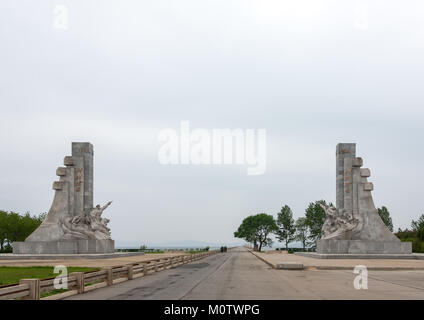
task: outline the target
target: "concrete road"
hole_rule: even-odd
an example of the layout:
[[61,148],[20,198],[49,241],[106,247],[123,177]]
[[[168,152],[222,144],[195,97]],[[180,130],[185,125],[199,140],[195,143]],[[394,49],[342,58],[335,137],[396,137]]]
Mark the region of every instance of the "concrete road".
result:
[[238,299],[242,300],[249,299],[257,300],[264,299],[424,299],[424,271],[369,271],[368,276],[368,289],[355,290],[353,282],[356,276],[353,271],[339,270],[295,271],[273,269],[253,255],[244,248],[237,248],[226,253],[214,255],[208,258],[133,280],[68,298],[76,300],[85,299],[111,299],[115,300],[148,299],[178,300],[182,299],[213,300]]

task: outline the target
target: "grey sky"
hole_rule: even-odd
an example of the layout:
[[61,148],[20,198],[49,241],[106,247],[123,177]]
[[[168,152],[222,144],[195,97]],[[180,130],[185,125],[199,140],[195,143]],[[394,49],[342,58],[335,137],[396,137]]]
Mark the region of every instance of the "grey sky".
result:
[[[262,212],[276,214],[285,203],[291,206],[296,217],[302,216],[309,202],[322,199],[335,202],[335,145],[340,142],[356,142],[358,155],[371,170],[376,205],[389,207],[396,229],[408,227],[411,220],[424,212],[422,201],[424,195],[422,161],[424,154],[423,144],[424,6],[421,1],[283,1],[271,0],[91,1],[19,1],[5,0],[0,2],[0,137],[2,173],[0,177],[0,209],[36,213],[47,211],[53,198],[52,182],[56,179],[55,170],[70,153],[72,141],[91,141],[95,149],[95,203],[115,202],[105,215],[110,219],[113,238],[121,241],[160,242],[189,239],[215,242],[233,241],[233,232],[246,215]],[[161,166],[157,159],[159,131],[164,128],[177,128],[184,119],[194,128],[218,128],[267,129],[267,172],[260,176],[247,176],[244,166]],[[63,3],[69,8],[69,27],[66,31],[53,28],[54,7]]]

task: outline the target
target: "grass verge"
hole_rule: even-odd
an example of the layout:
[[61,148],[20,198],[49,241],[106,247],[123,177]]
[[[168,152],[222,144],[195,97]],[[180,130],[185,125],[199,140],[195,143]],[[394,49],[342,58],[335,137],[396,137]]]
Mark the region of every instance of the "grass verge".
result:
[[[20,279],[28,279],[37,278],[42,279],[51,278],[59,275],[54,273],[54,266],[38,266],[26,267],[4,266],[0,266],[0,286],[3,285],[18,284]],[[79,267],[68,267],[68,274],[74,272],[85,272],[96,271],[100,270],[99,268]]]

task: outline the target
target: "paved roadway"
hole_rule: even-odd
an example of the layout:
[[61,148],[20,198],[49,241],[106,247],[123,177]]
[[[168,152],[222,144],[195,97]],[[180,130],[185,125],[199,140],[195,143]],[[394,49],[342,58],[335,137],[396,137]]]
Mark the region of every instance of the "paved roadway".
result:
[[370,271],[368,275],[368,290],[356,290],[353,285],[354,279],[357,275],[353,271],[342,270],[290,271],[273,269],[250,253],[244,248],[236,248],[226,253],[214,255],[185,265],[155,273],[136,279],[67,298],[77,300],[85,299],[92,300],[104,299],[121,300],[142,300],[147,299],[168,300],[201,300],[250,299],[254,300],[269,299],[399,299],[424,299],[424,271]]

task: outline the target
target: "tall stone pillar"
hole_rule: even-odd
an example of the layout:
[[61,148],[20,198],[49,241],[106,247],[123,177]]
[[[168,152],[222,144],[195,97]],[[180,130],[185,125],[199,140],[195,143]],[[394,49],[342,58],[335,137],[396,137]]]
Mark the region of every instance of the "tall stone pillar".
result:
[[75,181],[75,193],[83,192],[83,212],[88,213],[93,207],[93,181],[94,167],[93,160],[94,152],[92,143],[83,142],[72,142],[72,157],[79,158],[83,158],[83,168],[80,169],[76,168]]
[[340,209],[345,207],[345,188],[349,188],[349,184],[352,181],[345,181],[346,175],[349,176],[349,172],[346,173],[345,169],[345,158],[350,159],[356,156],[356,143],[339,143],[336,148],[336,207]]

